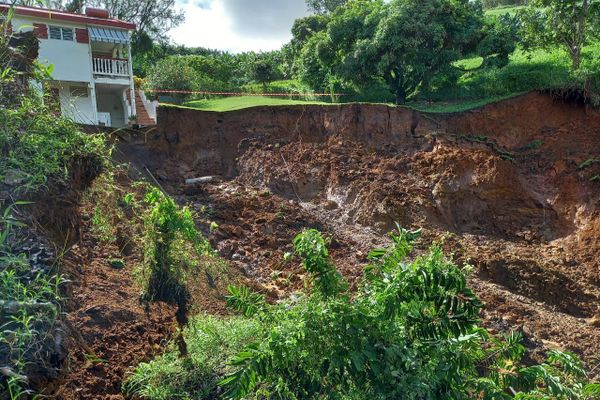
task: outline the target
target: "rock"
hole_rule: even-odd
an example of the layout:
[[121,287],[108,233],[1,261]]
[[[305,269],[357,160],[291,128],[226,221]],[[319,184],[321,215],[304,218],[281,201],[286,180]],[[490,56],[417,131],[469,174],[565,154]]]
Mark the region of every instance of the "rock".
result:
[[591,318],[587,321],[589,325],[594,326],[592,327],[600,328],[600,314],[598,314]]
[[325,210],[334,210],[338,208],[339,207],[337,203],[336,202],[332,200],[329,200],[325,202],[324,207]]
[[4,184],[11,186],[14,186],[22,184],[29,176],[28,174],[19,170],[11,169],[6,171],[4,178]]

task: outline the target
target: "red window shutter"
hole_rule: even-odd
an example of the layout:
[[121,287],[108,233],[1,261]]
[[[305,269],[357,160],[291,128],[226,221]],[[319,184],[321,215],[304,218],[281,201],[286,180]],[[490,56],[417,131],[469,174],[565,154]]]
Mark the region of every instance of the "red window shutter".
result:
[[75,31],[76,41],[79,43],[89,43],[89,34],[87,29],[85,29],[77,28]]
[[40,39],[48,39],[48,30],[47,25],[43,24],[35,23],[33,23],[34,31],[36,37]]

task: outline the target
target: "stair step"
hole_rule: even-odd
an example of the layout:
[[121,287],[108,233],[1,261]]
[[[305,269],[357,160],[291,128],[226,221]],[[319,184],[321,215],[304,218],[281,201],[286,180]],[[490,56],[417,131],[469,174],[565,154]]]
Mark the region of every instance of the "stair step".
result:
[[151,126],[156,125],[156,121],[153,120],[149,115],[143,103],[138,91],[135,92],[136,109],[137,123],[144,126]]

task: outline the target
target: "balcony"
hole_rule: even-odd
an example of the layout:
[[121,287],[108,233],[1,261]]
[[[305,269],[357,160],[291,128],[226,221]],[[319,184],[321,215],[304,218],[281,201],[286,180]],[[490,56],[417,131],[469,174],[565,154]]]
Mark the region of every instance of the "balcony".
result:
[[113,58],[105,57],[99,57],[95,56],[92,58],[93,66],[93,74],[104,77],[110,77],[129,78],[129,65],[128,60],[124,59]]

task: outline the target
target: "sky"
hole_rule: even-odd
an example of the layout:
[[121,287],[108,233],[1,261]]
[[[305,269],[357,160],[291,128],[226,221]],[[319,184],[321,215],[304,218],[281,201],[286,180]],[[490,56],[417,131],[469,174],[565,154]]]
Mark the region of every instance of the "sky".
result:
[[204,47],[213,49],[226,50],[235,53],[245,51],[266,51],[278,49],[292,38],[290,31],[294,20],[308,14],[306,5],[304,0],[177,0],[177,6],[183,10],[186,18],[185,22],[170,31],[169,35],[173,42],[191,47]]

